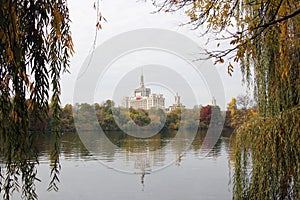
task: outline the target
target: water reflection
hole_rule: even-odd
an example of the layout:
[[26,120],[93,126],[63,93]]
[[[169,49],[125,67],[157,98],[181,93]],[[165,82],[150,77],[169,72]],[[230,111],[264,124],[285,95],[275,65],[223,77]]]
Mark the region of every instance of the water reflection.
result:
[[[74,160],[79,159],[87,159],[91,157],[90,153],[89,152],[82,143],[77,133],[65,133],[61,135],[61,137],[60,152],[62,157],[65,159],[70,159]],[[44,134],[42,134],[36,133],[36,142],[35,142],[37,149],[39,153],[39,160],[43,162],[44,161],[48,161],[51,157],[51,152],[53,148],[53,145],[55,141],[55,135],[50,133]]]
[[[188,131],[181,135],[180,140],[173,140],[177,132],[175,131],[164,131],[150,138],[136,138],[125,134],[121,132],[107,132],[102,135],[97,135],[94,140],[89,140],[89,145],[93,145],[93,152],[88,151],[81,139],[77,133],[65,133],[61,135],[60,152],[60,159],[62,163],[62,172],[60,176],[61,183],[59,186],[60,191],[57,193],[49,193],[45,191],[49,177],[49,164],[51,164],[51,153],[55,139],[54,134],[37,134],[36,138],[36,142],[40,164],[38,172],[44,189],[40,190],[42,186],[38,186],[40,199],[72,199],[72,194],[82,196],[78,199],[91,199],[90,194],[94,194],[103,195],[103,199],[119,199],[123,197],[130,197],[134,191],[137,199],[142,198],[148,200],[156,198],[161,199],[178,199],[174,192],[177,191],[180,199],[187,195],[193,199],[200,199],[199,194],[204,199],[218,199],[222,198],[229,199],[231,195],[228,189],[228,160],[232,155],[231,141],[230,134],[223,133],[214,147],[208,155],[208,159],[204,160],[199,160],[202,144],[206,135],[206,131],[199,131],[192,142],[188,149],[186,149],[186,138],[190,137]],[[131,169],[135,175],[131,176],[114,172],[113,167],[119,165],[125,165],[126,169]],[[157,173],[153,173],[155,168],[166,166],[170,166],[171,167]],[[86,132],[87,135],[93,137],[98,133],[92,132]],[[166,193],[161,188],[167,189],[170,192]],[[115,145],[107,145],[108,141]],[[110,196],[114,192],[114,198]],[[145,193],[138,193],[144,190]],[[83,185],[82,182],[88,183]],[[94,191],[91,193],[86,191]]]
[[[202,144],[206,135],[206,131],[198,131],[188,150],[186,147],[187,140],[189,136],[187,131],[179,140],[172,140],[176,134],[176,131],[165,131],[148,138],[136,138],[121,132],[107,132],[103,135],[97,134],[96,140],[90,139],[95,136],[95,132],[87,132],[85,133],[89,139],[89,146],[93,148],[93,152],[89,152],[86,148],[77,133],[64,133],[61,137],[61,155],[64,159],[81,160],[98,160],[105,164],[112,167],[118,167],[118,165],[127,165],[125,169],[136,169],[134,173],[146,174],[151,173],[155,167],[167,166],[174,163],[179,166],[183,162],[182,158],[185,151],[189,151],[189,153],[194,155],[194,158],[199,158],[201,151],[203,151]],[[36,143],[39,154],[40,161],[48,161],[50,158],[51,152],[55,138],[53,134],[38,134]],[[216,158],[221,155],[222,148],[231,155],[231,150],[229,134],[227,132],[223,132],[213,149],[205,149],[209,152],[207,156],[212,158]],[[110,141],[115,145],[108,145]]]

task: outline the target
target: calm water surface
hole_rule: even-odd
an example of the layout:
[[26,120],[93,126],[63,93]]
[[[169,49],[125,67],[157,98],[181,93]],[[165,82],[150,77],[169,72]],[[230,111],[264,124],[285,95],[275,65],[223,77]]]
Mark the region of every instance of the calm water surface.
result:
[[[200,157],[201,144],[206,133],[204,132],[199,132],[187,150],[184,148],[185,138],[182,138],[182,143],[172,143],[175,133],[170,131],[158,134],[150,138],[144,139],[138,139],[124,134],[120,132],[110,132],[89,143],[89,148],[86,148],[86,143],[81,141],[77,133],[66,133],[62,135],[61,152],[61,167],[59,190],[58,192],[46,192],[49,183],[51,143],[54,139],[53,135],[49,134],[39,136],[38,140],[40,155],[40,164],[38,168],[38,176],[42,181],[37,183],[37,192],[40,199],[87,199],[132,200],[136,199],[151,200],[157,199],[166,200],[178,200],[185,199],[189,200],[210,199],[231,199],[232,195],[232,186],[230,182],[231,171],[230,162],[232,155],[232,150],[230,140],[230,134],[223,133],[215,146],[205,158]],[[108,145],[107,138],[114,145]],[[93,147],[93,152],[89,151],[90,147]]]

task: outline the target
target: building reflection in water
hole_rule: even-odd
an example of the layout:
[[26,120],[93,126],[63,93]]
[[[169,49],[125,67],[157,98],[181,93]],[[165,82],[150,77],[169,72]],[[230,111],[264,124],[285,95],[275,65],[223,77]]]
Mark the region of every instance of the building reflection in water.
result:
[[[109,132],[101,134],[96,132],[86,132],[86,138],[80,137],[75,133],[66,133],[62,135],[61,142],[61,156],[67,159],[99,160],[103,164],[118,171],[140,175],[140,181],[143,187],[145,186],[145,177],[155,171],[167,166],[174,164],[179,167],[183,159],[185,151],[198,157],[200,153],[202,143],[206,135],[206,131],[198,131],[198,132],[188,149],[186,144],[190,142],[188,140],[190,137],[188,131],[184,132],[175,141],[174,139],[177,133],[176,131],[166,131],[157,134],[149,138],[136,138],[121,132]],[[41,160],[48,160],[52,150],[53,134],[41,134],[37,139],[39,154]],[[229,158],[232,157],[232,147],[230,143],[230,134],[221,137],[212,150],[206,150],[211,152],[207,155],[210,157],[217,158],[221,153],[222,146],[226,152],[228,152]],[[87,141],[81,141],[85,139]]]

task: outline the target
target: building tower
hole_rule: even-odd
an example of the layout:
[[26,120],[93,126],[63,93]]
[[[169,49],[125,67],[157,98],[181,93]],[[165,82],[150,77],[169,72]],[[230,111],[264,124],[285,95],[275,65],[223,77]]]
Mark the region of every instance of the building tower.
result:
[[144,77],[142,72],[140,79],[140,83],[139,88],[135,89],[134,92],[134,96],[137,97],[149,97],[150,93],[151,95],[151,90],[150,88],[146,88],[144,84]]
[[212,106],[216,106],[217,105],[216,100],[213,96],[212,101]]
[[175,96],[175,100],[174,105],[180,106],[180,96],[178,95],[178,91]]
[[143,71],[142,71],[140,79],[140,88],[144,88],[144,82]]
[[163,94],[159,94],[151,93],[151,89],[145,87],[144,81],[143,70],[140,77],[140,80],[139,87],[134,90],[134,95],[130,97],[124,97],[121,103],[122,107],[129,108],[149,110],[151,108],[159,108],[164,109],[165,105],[165,99],[163,96]]
[[168,106],[170,107],[166,110],[169,112],[174,110],[178,108],[184,109],[185,107],[180,101],[180,96],[178,95],[178,91],[175,96],[174,95],[175,100],[173,104],[174,105]]

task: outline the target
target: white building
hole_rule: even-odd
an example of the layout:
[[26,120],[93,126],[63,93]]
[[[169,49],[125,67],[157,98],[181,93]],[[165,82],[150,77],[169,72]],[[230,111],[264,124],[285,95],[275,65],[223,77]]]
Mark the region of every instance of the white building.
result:
[[213,96],[212,98],[212,102],[211,105],[213,106],[217,106],[216,100]]
[[174,110],[178,108],[182,108],[182,109],[186,107],[180,102],[180,95],[179,97],[178,93],[176,93],[175,100],[172,106],[169,107],[167,111],[169,112]]
[[134,96],[130,97],[124,97],[122,101],[122,107],[128,108],[132,108],[136,109],[140,108],[141,109],[148,110],[151,108],[159,108],[164,109],[165,105],[165,99],[163,96],[163,94],[151,94],[151,90],[150,88],[146,88],[144,84],[144,79],[143,75],[141,75],[140,82],[140,86],[136,89],[134,91]]

